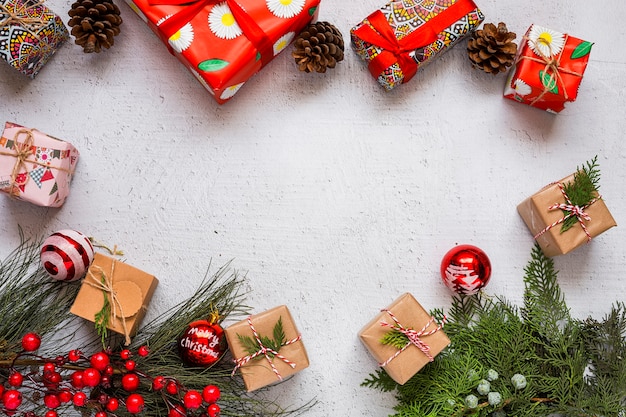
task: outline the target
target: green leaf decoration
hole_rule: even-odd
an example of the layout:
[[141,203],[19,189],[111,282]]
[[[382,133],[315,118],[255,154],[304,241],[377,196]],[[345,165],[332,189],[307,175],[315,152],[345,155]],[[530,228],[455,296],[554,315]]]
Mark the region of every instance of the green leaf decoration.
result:
[[542,71],[539,72],[540,78],[545,88],[550,92],[556,94],[559,92],[556,77],[542,70]]
[[255,61],[259,61],[261,58],[261,53],[258,51],[257,51],[255,59],[257,60]]
[[[575,172],[573,181],[564,185],[564,191],[568,196],[573,205],[581,207],[588,204],[592,200],[596,198],[599,187],[600,173],[596,155],[591,161],[589,161]],[[562,233],[568,230],[573,226],[579,222],[576,216],[571,216],[562,223],[560,232]],[[564,216],[571,213],[563,211]]]
[[317,9],[317,6],[316,6],[314,7],[313,7],[308,10],[308,14],[311,16],[313,16],[315,13]]
[[402,349],[409,341],[408,337],[404,334],[400,332],[397,328],[393,328],[384,335],[380,342],[381,344],[386,345],[390,345],[398,349]]
[[198,64],[198,69],[202,71],[209,72],[215,72],[220,70],[230,65],[230,62],[221,59],[216,58],[210,59],[203,61]]
[[[105,291],[103,291],[103,296],[104,300],[102,309],[96,313],[94,318],[95,328],[98,334],[101,338],[103,348],[106,348],[107,338],[107,327],[110,321],[111,312],[111,308],[109,300],[107,295]],[[101,283],[106,287],[106,277],[103,272],[101,275]]]
[[[271,339],[269,336],[259,335],[259,338],[264,346],[279,353],[280,349],[286,341],[286,337],[283,329],[282,318],[280,316],[273,329],[273,336]],[[237,336],[241,344],[249,355],[252,355],[258,352],[261,348],[258,342],[255,338],[248,336],[243,336],[237,333]],[[273,354],[268,352],[269,357],[273,357]]]
[[586,41],[583,41],[582,43],[577,46],[574,50],[571,55],[571,59],[577,59],[585,56],[589,54],[594,43]]

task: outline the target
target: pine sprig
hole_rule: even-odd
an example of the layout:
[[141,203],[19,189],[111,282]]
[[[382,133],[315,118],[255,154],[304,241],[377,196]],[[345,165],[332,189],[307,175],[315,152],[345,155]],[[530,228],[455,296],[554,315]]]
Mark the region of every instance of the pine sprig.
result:
[[381,338],[380,343],[384,345],[390,345],[398,349],[402,349],[409,341],[408,337],[403,333],[399,332],[399,328],[395,327],[390,330]]
[[[106,348],[107,337],[108,335],[107,327],[110,323],[111,311],[111,306],[107,295],[105,291],[103,291],[103,306],[101,310],[97,312],[94,316],[94,323],[96,332],[100,336],[103,348]],[[104,273],[101,273],[101,282],[103,286],[106,286],[106,277]]]
[[545,417],[555,415],[573,417],[626,416],[626,307],[624,303],[616,303],[609,314],[601,321],[589,318],[582,321],[573,319],[557,282],[557,273],[550,258],[545,257],[539,247],[535,245],[524,275],[525,289],[523,307],[519,309],[500,297],[470,296],[458,296],[453,298],[445,330],[452,344],[403,385],[397,384],[381,369],[367,378],[361,385],[385,391],[396,391],[397,401],[395,417],[507,417]]
[[[282,320],[280,316],[273,328],[273,337],[259,335],[259,338],[263,346],[273,351],[278,352],[283,345],[287,340],[285,335]],[[253,337],[237,334],[238,339],[248,354],[249,355],[253,355],[261,350],[262,348],[258,341]],[[274,355],[270,350],[267,353],[272,359]]]
[[[564,191],[568,196],[573,205],[581,207],[586,205],[596,197],[599,188],[600,174],[599,166],[597,160],[597,154],[591,161],[587,161],[581,168],[577,168],[572,182],[564,184]],[[561,227],[561,233],[565,232],[579,222],[576,216],[571,216],[564,221]],[[564,211],[564,216],[572,213]]]

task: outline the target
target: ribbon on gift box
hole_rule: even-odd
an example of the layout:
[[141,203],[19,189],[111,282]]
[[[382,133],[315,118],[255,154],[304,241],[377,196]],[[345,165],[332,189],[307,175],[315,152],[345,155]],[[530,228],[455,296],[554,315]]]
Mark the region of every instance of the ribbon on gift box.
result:
[[42,27],[46,24],[41,18],[35,18],[27,16],[27,11],[44,4],[42,2],[37,2],[37,3],[24,7],[19,10],[16,6],[15,11],[11,11],[4,5],[0,3],[0,14],[6,15],[4,18],[0,19],[0,28],[14,25],[18,25],[28,29],[32,29],[36,30]]
[[409,81],[416,73],[418,69],[418,64],[409,54],[418,49],[430,45],[438,39],[440,33],[451,26],[465,16],[475,10],[476,6],[472,0],[459,0],[432,18],[402,39],[397,38],[394,30],[381,10],[377,10],[367,17],[369,24],[364,24],[354,32],[357,37],[383,50],[369,62],[368,69],[373,76],[377,77],[388,68],[398,62],[404,76],[404,82]]
[[[22,168],[25,172],[29,172],[26,166],[26,163],[30,163],[52,169],[69,173],[71,175],[73,174],[73,170],[69,170],[62,167],[58,167],[27,158],[35,153],[37,148],[34,143],[33,129],[20,129],[15,134],[13,139],[14,145],[14,152],[10,152],[0,151],[0,155],[12,156],[17,158],[10,177],[10,195],[15,196],[19,195],[19,187],[24,187],[30,177],[27,174],[22,182],[18,182],[17,178]],[[20,135],[26,134],[26,139],[21,144],[18,140]]]
[[[215,5],[224,1],[223,0],[148,0],[150,5],[172,5],[185,6],[182,10],[171,16],[159,25],[159,34],[171,53],[174,53],[169,44],[169,38],[190,21],[207,6]],[[225,0],[227,5],[231,11],[235,20],[248,40],[252,43],[259,53],[262,65],[267,64],[273,57],[273,44],[268,36],[247,12],[245,11],[241,5],[234,0]]]
[[433,329],[427,332],[428,327],[436,320],[431,316],[430,320],[425,324],[421,330],[417,331],[413,329],[404,327],[390,310],[386,309],[382,309],[381,311],[386,312],[396,324],[391,324],[385,321],[381,321],[380,325],[384,327],[391,327],[392,331],[396,331],[402,333],[408,338],[408,342],[404,346],[383,362],[379,363],[379,366],[383,367],[389,364],[394,359],[409,347],[412,345],[415,346],[423,352],[428,358],[431,363],[434,359],[430,352],[430,346],[423,341],[421,337],[431,335],[442,329],[446,321],[446,317],[444,315],[442,322]]
[[[528,104],[532,106],[541,100],[545,94],[552,91],[554,87],[559,85],[562,87],[564,100],[568,100],[568,96],[565,83],[561,75],[561,73],[582,77],[582,73],[575,72],[562,67],[560,62],[562,54],[565,48],[562,48],[557,56],[553,57],[551,45],[542,38],[539,38],[536,42],[525,36],[522,39],[535,45],[540,42],[547,46],[548,50],[550,51],[549,55],[545,55],[538,46],[532,49],[540,58],[523,55],[519,56],[516,63],[522,60],[528,60],[542,64],[546,64],[540,74],[549,74],[548,78],[542,77],[541,81],[544,87],[543,91]],[[567,44],[568,35],[564,33],[564,45]]]
[[[259,350],[251,354],[235,360],[236,365],[231,374],[234,375],[238,369],[254,359],[263,355],[267,360],[272,370],[281,382],[283,378],[274,364],[270,355],[270,354],[284,362],[292,368],[296,368],[296,364],[285,357],[275,350],[268,347],[263,344],[259,335],[251,321],[251,315],[247,319],[248,324],[259,347]],[[280,346],[286,346],[297,342],[301,340],[301,333],[298,336],[281,344]]]
[[583,221],[591,221],[591,218],[584,210],[597,201],[601,199],[600,195],[582,206],[573,205],[565,190],[563,183],[557,183],[562,194],[565,199],[566,203],[555,203],[548,207],[548,211],[559,209],[568,213],[558,220],[547,226],[534,236],[534,239],[536,239],[554,227],[564,222],[571,217],[575,216],[580,224],[582,229],[587,237],[587,242],[591,241],[592,237]]

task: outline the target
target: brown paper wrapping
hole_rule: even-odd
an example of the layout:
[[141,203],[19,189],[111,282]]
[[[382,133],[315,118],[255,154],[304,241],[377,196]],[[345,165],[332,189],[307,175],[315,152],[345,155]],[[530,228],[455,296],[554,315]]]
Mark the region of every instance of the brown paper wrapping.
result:
[[[300,334],[286,305],[280,305],[262,313],[251,316],[251,322],[259,335],[272,337],[274,327],[278,320],[282,318],[283,329],[287,340],[297,338]],[[241,372],[247,391],[250,392],[271,384],[280,382],[264,355],[260,355],[239,368]],[[297,365],[293,368],[279,358],[273,357],[272,362],[283,379],[308,367],[309,361],[304,344],[301,340],[292,344],[280,347],[279,353]],[[225,328],[225,333],[233,358],[239,359],[250,355],[241,344],[237,335],[253,337],[253,333],[247,320],[243,320]]]
[[[124,320],[120,317],[114,318],[112,316],[107,328],[121,334],[125,334],[124,324],[129,336],[134,335],[145,314],[146,308],[158,284],[158,280],[153,276],[125,263],[104,255],[96,253],[92,264],[89,269],[70,311],[73,314],[93,322],[95,321],[95,315],[103,308],[105,291],[88,283],[98,284],[93,279],[99,280],[103,272],[111,280],[116,298],[122,309]],[[113,277],[109,276],[112,266],[115,261]],[[112,307],[111,294],[106,294]]]
[[[545,187],[519,204],[517,208],[518,212],[534,237],[545,228],[565,216],[560,209],[549,210],[550,206],[556,203],[566,203],[558,185],[572,182],[574,178],[573,174],[551,185]],[[540,236],[536,240],[545,255],[549,257],[565,254],[588,242],[588,238],[581,226],[578,222],[572,228],[561,234],[561,224],[554,226]],[[617,225],[602,198],[583,210],[590,216],[591,221],[583,220],[588,231],[592,238],[597,236],[612,227]]]
[[[378,363],[383,363],[399,351],[396,347],[389,345],[383,345],[381,341],[384,335],[392,329],[379,324],[383,321],[393,324],[393,320],[387,312],[381,312],[359,331],[359,337]],[[426,365],[430,360],[416,345],[411,345],[387,364],[383,369],[401,386]],[[405,328],[420,330],[432,317],[410,293],[405,293],[397,299],[387,308]],[[430,347],[430,354],[434,357],[450,344],[450,340],[441,329],[431,335],[421,337],[422,341]],[[437,328],[438,324],[433,322],[425,329],[429,331]]]

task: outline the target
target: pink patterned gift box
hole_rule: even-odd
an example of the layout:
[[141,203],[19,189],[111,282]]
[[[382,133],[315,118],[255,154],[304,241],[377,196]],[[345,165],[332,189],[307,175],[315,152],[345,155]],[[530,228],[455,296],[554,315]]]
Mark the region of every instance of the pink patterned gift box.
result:
[[0,57],[16,70],[33,79],[61,45],[69,39],[69,33],[60,17],[50,10],[42,1],[30,0],[0,0]]
[[40,206],[53,207],[60,207],[64,202],[70,191],[70,183],[80,153],[72,144],[52,137],[35,129],[26,128],[14,123],[7,122],[0,138],[0,190],[20,200],[27,201]]

